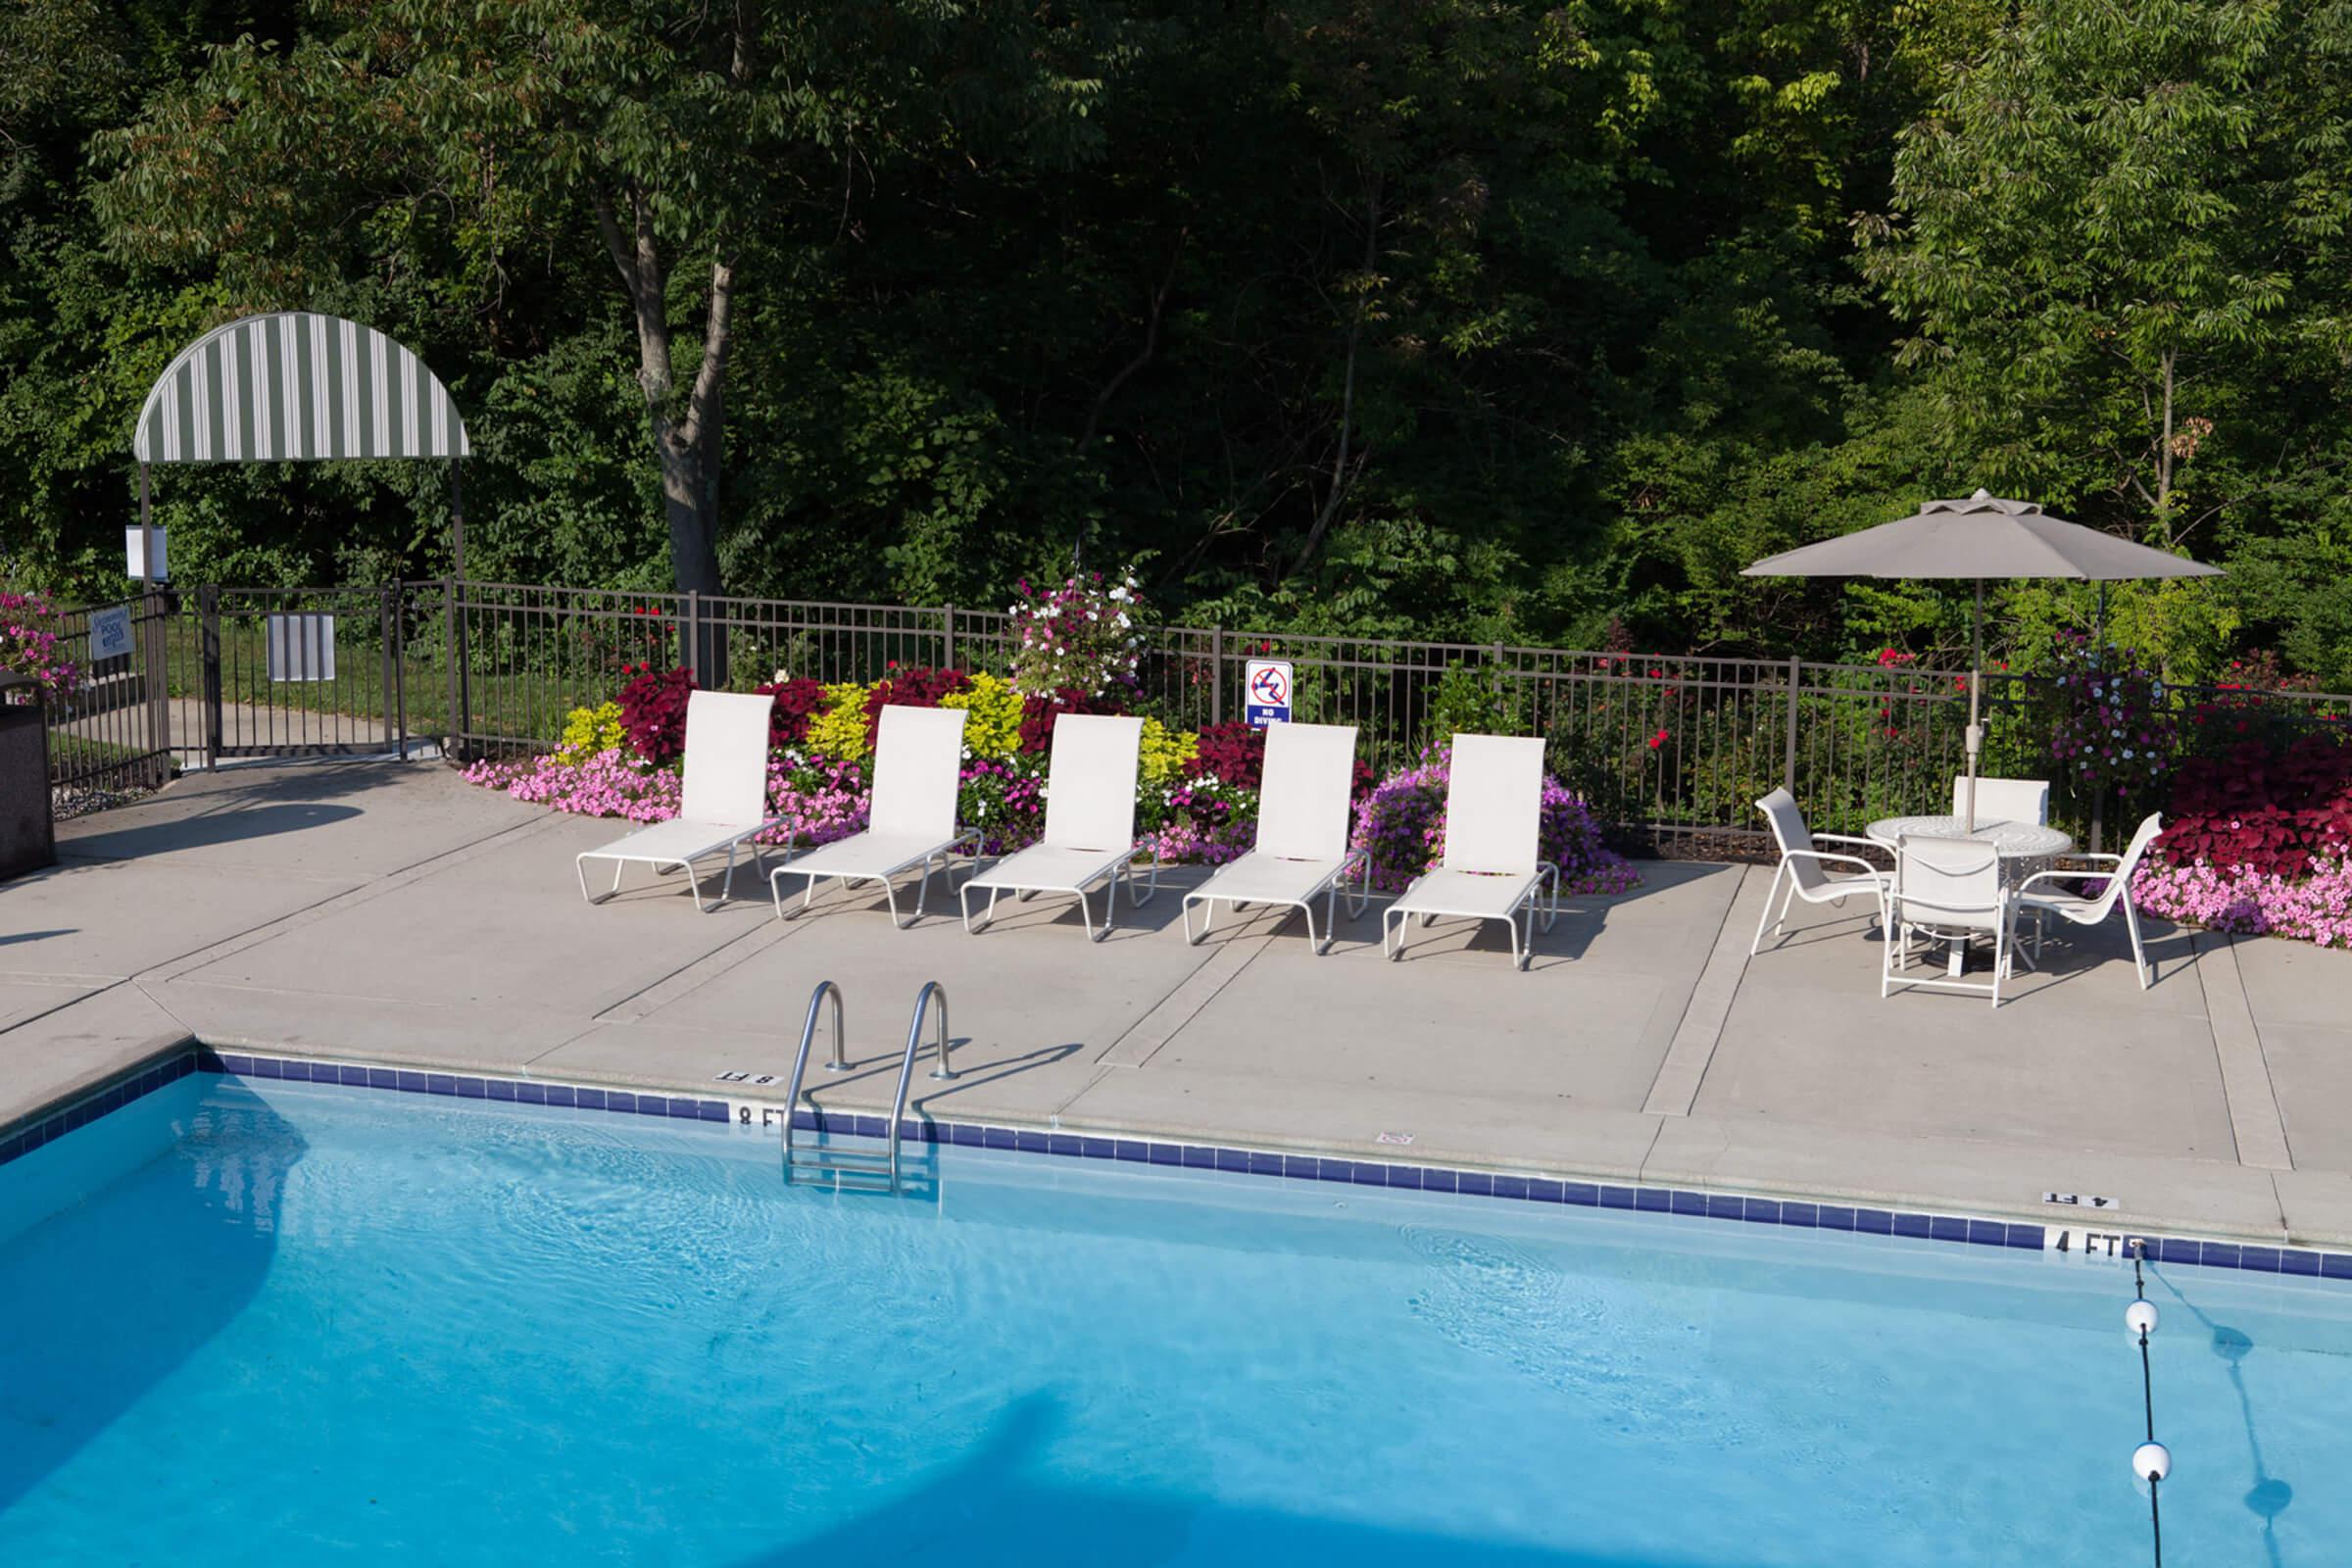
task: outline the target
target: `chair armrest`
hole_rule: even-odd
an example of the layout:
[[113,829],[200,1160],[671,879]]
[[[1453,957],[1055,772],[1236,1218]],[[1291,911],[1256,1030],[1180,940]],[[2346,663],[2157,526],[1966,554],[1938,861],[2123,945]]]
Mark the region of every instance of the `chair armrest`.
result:
[[2054,869],[2034,873],[2021,880],[2008,889],[2013,897],[2023,896],[2033,884],[2046,880],[2071,880],[2095,877],[2114,881],[2118,874],[2115,870],[2060,870]]
[[1815,833],[1810,836],[1816,842],[1847,843],[1875,849],[1891,854],[1891,849],[1879,841],[1862,836],[1828,833]]
[[1783,855],[1784,861],[1796,858],[1809,858],[1825,863],[1835,863],[1859,867],[1862,871],[1875,878],[1884,878],[1890,873],[1858,857],[1818,851],[1785,851]]

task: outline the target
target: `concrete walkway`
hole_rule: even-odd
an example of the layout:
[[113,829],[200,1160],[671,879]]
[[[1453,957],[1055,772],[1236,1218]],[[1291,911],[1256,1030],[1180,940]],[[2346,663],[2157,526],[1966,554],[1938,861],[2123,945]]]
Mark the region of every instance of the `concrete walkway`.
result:
[[644,880],[601,907],[579,900],[571,858],[615,835],[615,824],[560,816],[466,785],[439,763],[368,761],[253,764],[186,778],[152,800],[62,826],[59,868],[0,886],[0,1126],[190,1036],[218,1046],[767,1099],[782,1091],[715,1085],[721,1073],[786,1074],[810,987],[830,977],[846,992],[853,1073],[810,1075],[822,1104],[886,1109],[915,988],[938,978],[951,997],[959,1080],[915,1079],[917,1107],[961,1120],[1106,1130],[1476,1166],[1863,1200],[2053,1221],[2045,1189],[2112,1197],[2122,1225],[2352,1246],[2352,955],[2152,927],[2159,983],[2139,991],[2118,927],[2051,949],[1997,1013],[1979,1000],[1914,991],[1880,1000],[1878,939],[1866,910],[1804,909],[1758,957],[1747,952],[1770,873],[1733,866],[1650,862],[1634,894],[1578,903],[1516,974],[1500,935],[1418,927],[1404,962],[1384,962],[1370,912],[1318,959],[1295,918],[1232,919],[1197,948],[1175,931],[1183,872],[1102,945],[1088,945],[1067,903],[1007,905],[994,929],[967,937],[940,896],[914,929],[894,932],[875,894],[827,895],[803,918],[779,923],[752,875],[720,913],[698,915],[676,880]]

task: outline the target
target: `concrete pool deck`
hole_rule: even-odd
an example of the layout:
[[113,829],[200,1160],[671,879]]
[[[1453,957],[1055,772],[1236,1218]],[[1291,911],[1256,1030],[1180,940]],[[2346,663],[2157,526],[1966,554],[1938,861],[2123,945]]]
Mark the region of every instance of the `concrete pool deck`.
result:
[[698,915],[676,878],[639,880],[603,906],[580,901],[572,857],[617,835],[615,823],[563,816],[468,786],[439,762],[361,760],[252,764],[185,778],[150,800],[59,825],[60,865],[0,886],[0,1127],[193,1037],[213,1046],[772,1100],[782,1093],[715,1084],[721,1072],[787,1074],[811,986],[832,978],[846,994],[852,1073],[808,1075],[823,1106],[886,1110],[916,988],[937,978],[950,996],[958,1080],[914,1079],[914,1107],[947,1119],[1103,1131],[1779,1195],[1816,1196],[2052,1222],[2085,1217],[2041,1203],[2045,1189],[2112,1197],[2117,1226],[2352,1247],[2352,955],[2149,925],[2157,984],[2137,989],[2120,926],[2050,947],[1996,1013],[1980,999],[1920,991],[1878,997],[1879,946],[1867,912],[1798,906],[1782,941],[1748,956],[1770,868],[1648,861],[1634,893],[1575,901],[1518,974],[1499,931],[1416,927],[1404,962],[1380,957],[1377,905],[1315,958],[1296,917],[1228,918],[1198,948],[1173,929],[1193,869],[1164,875],[1161,896],[1090,946],[1068,902],[1005,903],[993,929],[967,937],[940,889],[915,928],[893,931],[877,890],[822,894],[810,913],[780,923],[751,873],[719,913]]

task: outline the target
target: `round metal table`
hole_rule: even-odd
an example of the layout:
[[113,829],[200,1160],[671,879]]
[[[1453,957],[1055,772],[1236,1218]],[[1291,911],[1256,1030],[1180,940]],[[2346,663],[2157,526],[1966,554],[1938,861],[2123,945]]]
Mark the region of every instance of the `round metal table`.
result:
[[[1889,817],[1869,822],[1865,835],[1893,853],[1901,836],[1971,839],[1991,844],[1998,854],[2004,885],[2014,887],[2034,873],[2052,868],[2057,858],[2075,851],[2075,841],[2062,830],[2028,822],[1981,817],[1974,832],[1966,831],[1962,817],[1947,814]],[[1956,976],[1965,968],[1966,942],[1953,941],[1950,952],[1949,971]]]
[[2037,871],[2049,869],[2049,862],[2074,851],[2076,845],[2069,834],[2055,828],[2020,821],[1981,818],[1974,832],[1965,831],[1962,818],[1952,815],[1920,815],[1884,818],[1868,823],[1865,835],[1892,852],[1901,836],[1972,839],[1992,844],[2000,857],[2004,880],[2013,884]]

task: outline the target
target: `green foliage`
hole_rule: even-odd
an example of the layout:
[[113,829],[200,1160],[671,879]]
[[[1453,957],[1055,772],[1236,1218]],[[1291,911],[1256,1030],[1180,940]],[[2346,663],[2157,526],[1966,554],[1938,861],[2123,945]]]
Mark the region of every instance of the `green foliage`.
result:
[[1139,782],[1146,791],[1161,786],[1181,773],[1199,752],[1199,736],[1195,732],[1170,730],[1158,717],[1147,717],[1144,722],[1139,755]]
[[855,682],[830,684],[824,689],[828,705],[810,720],[807,740],[808,748],[818,755],[842,762],[861,761],[871,751],[870,722],[865,707],[870,687]]
[[[2183,680],[2264,646],[2332,688],[2352,687],[2352,10],[2248,0],[1962,1],[1278,0],[1252,7],[871,0],[750,8],[380,0],[220,6],[209,0],[24,0],[0,13],[0,568],[88,598],[119,592],[130,423],[153,376],[187,339],[242,311],[302,305],[363,318],[415,347],[456,393],[475,440],[465,476],[469,566],[479,577],[728,591],[1001,608],[1015,586],[1136,561],[1159,615],[1266,631],[1848,658],[1887,645],[1949,660],[1966,646],[1966,600],[1920,585],[1743,580],[1747,561],[1984,484],[2228,565],[2222,584],[2112,590],[2105,624]],[[447,474],[390,464],[159,470],[155,500],[183,580],[371,582],[449,569]],[[1994,656],[2015,660],[2096,613],[2091,589],[2034,583],[1993,592]]]
[[972,671],[966,688],[941,698],[940,707],[969,710],[963,737],[964,748],[975,758],[1001,760],[1012,757],[1018,750],[1025,701],[1006,681],[988,671]]
[[597,705],[572,709],[567,715],[555,755],[563,761],[575,764],[604,752],[617,750],[627,741],[627,732],[621,709],[617,701],[607,701]]
[[1448,663],[1430,696],[1424,746],[1446,746],[1456,734],[1511,734],[1524,732],[1527,706],[1514,681],[1494,666],[1469,666],[1456,660]]

